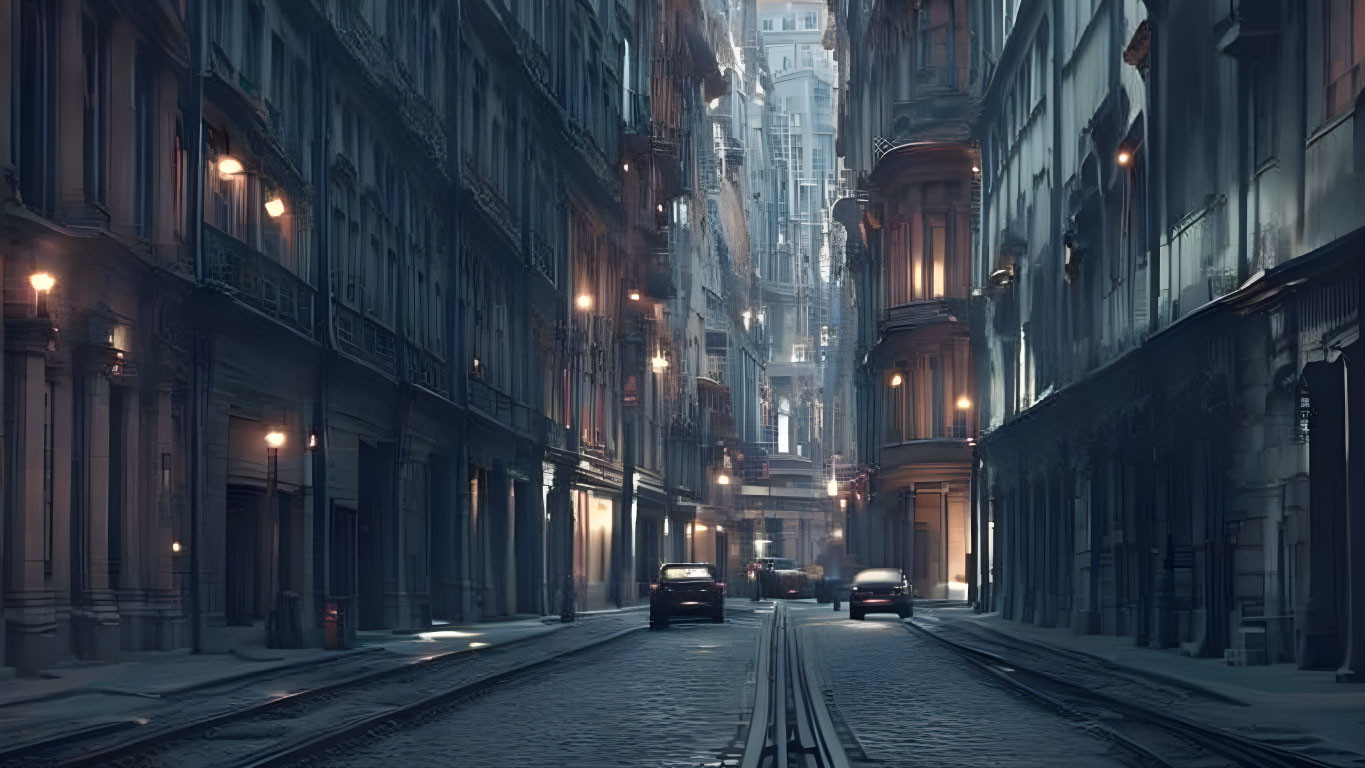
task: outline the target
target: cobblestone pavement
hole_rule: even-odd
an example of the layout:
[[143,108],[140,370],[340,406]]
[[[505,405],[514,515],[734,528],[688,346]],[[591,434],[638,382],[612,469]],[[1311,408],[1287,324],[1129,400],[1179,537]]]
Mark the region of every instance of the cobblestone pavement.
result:
[[426,713],[420,720],[370,733],[308,763],[317,766],[367,766],[430,765],[522,768],[526,766],[643,767],[719,766],[738,757],[738,744],[752,703],[754,662],[760,627],[767,613],[732,609],[726,624],[676,622],[668,631],[637,633],[500,685],[476,700]]
[[[588,645],[647,620],[644,611],[632,611],[588,617],[562,629],[506,646],[471,652],[429,665],[387,675],[358,688],[357,694],[329,693],[303,704],[234,723],[199,739],[179,742],[155,755],[142,754],[124,761],[128,765],[218,765],[230,755],[248,754],[297,737],[311,729],[341,722],[464,682],[478,680],[518,666]],[[149,730],[176,726],[218,714],[256,705],[269,700],[375,670],[407,668],[414,658],[379,651],[342,658],[335,662],[258,677],[161,699],[140,699],[92,694],[18,706],[30,720],[46,711],[69,722],[53,732],[68,730],[75,711],[93,708],[112,718],[141,718],[147,724],[72,744],[64,750],[17,758],[3,766],[41,766],[144,736]],[[450,646],[432,642],[432,654],[450,650]],[[47,736],[35,727],[36,738]]]
[[835,614],[828,605],[792,604],[792,622],[801,626],[808,649],[818,663],[831,703],[857,743],[849,750],[852,758],[874,765],[927,767],[982,765],[1019,767],[1073,765],[1102,768],[1127,764],[1118,750],[1075,723],[985,675],[933,640],[912,634],[892,615],[871,615],[864,621],[851,621],[846,610]]

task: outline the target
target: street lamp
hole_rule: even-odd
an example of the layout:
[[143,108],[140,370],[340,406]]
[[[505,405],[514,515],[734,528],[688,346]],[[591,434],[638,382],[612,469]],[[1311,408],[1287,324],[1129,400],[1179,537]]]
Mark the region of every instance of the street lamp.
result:
[[662,354],[660,350],[651,360],[651,363],[654,373],[661,373],[668,368],[668,361]]
[[268,215],[276,219],[285,213],[285,204],[279,196],[276,196],[265,203],[264,207]]
[[729,485],[731,481],[729,475],[724,473],[720,473],[717,477],[716,481],[718,485],[727,486]]
[[965,395],[960,395],[956,402],[957,409],[962,410],[966,410],[970,409],[972,404],[970,399]]
[[[286,442],[285,434],[281,431],[271,430],[264,437],[267,448],[267,460],[266,509],[270,520],[272,536],[272,553],[270,569],[270,595],[274,596],[277,609],[280,604],[279,596],[281,582],[280,549],[280,520],[276,507],[275,496],[278,473],[278,451]],[[276,639],[268,637],[268,643]]]
[[47,314],[47,296],[55,286],[55,279],[50,273],[40,272],[30,275],[30,283],[35,293],[35,315],[44,318]]
[[894,388],[900,386],[903,382],[903,376],[899,373],[894,373],[890,380],[890,386]]
[[580,294],[576,299],[576,306],[581,310],[587,310],[591,308],[592,304],[592,300],[591,296],[585,293],[586,294]]
[[638,290],[634,290],[629,293],[629,299],[632,301],[639,301],[641,298],[641,294]]

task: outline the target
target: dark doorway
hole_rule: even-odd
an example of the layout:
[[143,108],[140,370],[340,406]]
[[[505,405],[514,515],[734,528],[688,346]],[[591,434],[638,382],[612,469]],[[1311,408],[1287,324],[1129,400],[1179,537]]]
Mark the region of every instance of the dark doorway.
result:
[[384,627],[384,543],[386,539],[385,525],[391,500],[390,485],[393,479],[392,455],[390,451],[361,443],[359,454],[360,481],[357,517],[356,561],[358,605],[358,629],[375,629]]
[[266,564],[259,557],[261,494],[260,490],[244,488],[229,488],[227,495],[224,574],[225,582],[225,623],[234,626],[250,626],[256,619],[264,617],[259,605],[259,575]]
[[331,518],[329,530],[329,574],[328,593],[330,597],[347,598],[354,596],[357,581],[356,566],[356,510],[347,508],[334,506],[331,511]]

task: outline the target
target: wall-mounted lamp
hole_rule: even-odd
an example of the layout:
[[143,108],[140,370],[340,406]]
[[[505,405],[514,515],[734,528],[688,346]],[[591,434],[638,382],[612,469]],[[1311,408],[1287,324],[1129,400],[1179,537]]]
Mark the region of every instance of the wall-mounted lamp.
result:
[[264,206],[267,214],[273,218],[277,218],[285,213],[285,207],[284,203],[280,197],[276,196],[266,202]]
[[579,309],[584,310],[590,309],[592,305],[592,298],[587,294],[580,294],[576,299],[576,305]]
[[223,176],[230,176],[242,173],[244,168],[241,162],[234,157],[226,156],[219,159],[217,166],[218,172]]
[[889,382],[891,387],[895,388],[900,386],[903,382],[903,376],[899,373],[894,373]]

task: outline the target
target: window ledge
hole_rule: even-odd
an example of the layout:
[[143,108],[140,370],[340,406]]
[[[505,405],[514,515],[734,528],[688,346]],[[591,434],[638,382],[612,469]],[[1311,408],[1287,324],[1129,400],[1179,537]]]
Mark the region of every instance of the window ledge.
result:
[[1308,148],[1327,135],[1333,132],[1342,124],[1346,122],[1354,116],[1355,112],[1354,108],[1324,122],[1305,139],[1304,146]]

